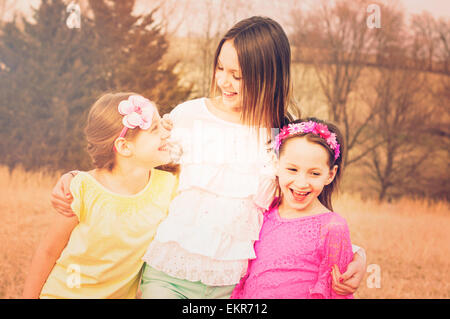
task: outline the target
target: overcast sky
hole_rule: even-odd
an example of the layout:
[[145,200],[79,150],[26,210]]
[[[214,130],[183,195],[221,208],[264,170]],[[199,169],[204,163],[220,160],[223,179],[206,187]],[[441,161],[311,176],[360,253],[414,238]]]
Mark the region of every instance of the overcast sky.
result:
[[[425,10],[431,13],[435,17],[450,17],[450,0],[398,0],[408,13],[420,13]],[[289,4],[292,1],[280,0],[252,0],[255,4],[251,15],[265,15],[278,20],[282,25],[284,20],[286,20],[286,16],[290,9]],[[41,0],[16,0],[16,7],[26,15],[29,15],[31,11],[30,6],[37,7]],[[136,12],[147,11],[146,9],[154,6],[155,0],[137,0]],[[217,0],[190,0],[189,3],[196,8],[191,8],[193,12],[201,12],[207,1],[208,2],[213,3]],[[297,1],[306,7],[314,1],[314,0]],[[190,24],[197,20],[188,20]],[[179,0],[180,4],[184,2]],[[384,0],[388,2],[392,0]]]
[[450,17],[450,0],[401,0],[405,8],[411,13],[419,13],[425,10],[430,12],[433,16],[438,17]]

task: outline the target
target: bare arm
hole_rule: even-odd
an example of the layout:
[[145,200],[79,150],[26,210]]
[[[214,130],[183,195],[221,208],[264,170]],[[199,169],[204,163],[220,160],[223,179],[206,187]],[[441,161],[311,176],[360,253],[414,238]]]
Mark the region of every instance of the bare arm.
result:
[[67,217],[60,214],[55,214],[53,222],[45,236],[38,247],[33,257],[30,269],[24,287],[22,298],[27,299],[35,299],[39,298],[40,293],[49,275],[55,264],[56,260],[60,257],[61,253],[67,244],[69,240],[72,231],[78,223],[78,218],[75,214],[73,217]]
[[353,254],[353,259],[348,266],[346,272],[342,274],[339,271],[338,267],[334,266],[332,270],[332,287],[335,292],[340,295],[345,295],[356,292],[359,287],[364,276],[366,272],[366,259],[364,251],[361,255],[360,251],[361,249]]
[[76,216],[75,215],[71,208],[71,204],[73,200],[72,195],[70,191],[70,185],[71,181],[74,177],[78,171],[72,171],[63,175],[58,181],[54,187],[51,194],[51,203],[54,209],[59,213],[65,216],[70,217]]

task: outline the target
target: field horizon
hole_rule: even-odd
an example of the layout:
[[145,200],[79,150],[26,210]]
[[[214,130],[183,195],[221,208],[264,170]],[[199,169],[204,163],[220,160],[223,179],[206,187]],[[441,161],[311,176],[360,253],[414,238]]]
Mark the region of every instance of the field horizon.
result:
[[[350,229],[352,242],[365,249],[367,256],[367,273],[354,297],[362,299],[405,299],[450,298],[450,246],[446,243],[450,242],[450,208],[448,202],[430,202],[425,200],[404,198],[394,202],[379,202],[369,199],[362,199],[358,194],[341,193],[335,201],[335,210],[346,219]],[[55,212],[50,205],[50,192],[60,173],[50,173],[45,171],[27,172],[19,168],[10,172],[5,166],[0,166],[0,213],[3,222],[0,227],[0,239],[2,243],[0,267],[2,275],[0,279],[0,299],[16,299],[21,297],[24,282],[35,250],[40,240],[45,234]]]

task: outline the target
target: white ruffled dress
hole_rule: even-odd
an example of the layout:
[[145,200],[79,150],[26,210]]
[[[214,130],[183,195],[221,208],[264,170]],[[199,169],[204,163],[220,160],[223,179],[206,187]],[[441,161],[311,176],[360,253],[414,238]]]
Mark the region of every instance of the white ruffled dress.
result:
[[[258,139],[255,131],[246,126],[225,121],[212,114],[206,106],[205,97],[180,104],[170,114],[173,123],[172,140],[181,145],[182,151],[178,193],[171,203],[168,216],[159,226],[155,237],[143,258],[150,266],[171,276],[192,281],[198,281],[211,286],[221,286],[237,284],[246,272],[249,259],[256,258],[253,245],[258,238],[262,223],[262,212],[269,207],[275,193],[273,154],[268,149],[265,138]],[[264,136],[265,132],[260,131],[260,135]]]

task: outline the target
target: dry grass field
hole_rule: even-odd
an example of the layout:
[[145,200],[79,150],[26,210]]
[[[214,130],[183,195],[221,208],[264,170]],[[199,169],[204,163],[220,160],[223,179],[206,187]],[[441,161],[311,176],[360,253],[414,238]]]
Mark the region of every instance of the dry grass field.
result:
[[[394,203],[377,203],[369,200],[365,201],[354,195],[342,194],[335,205],[336,211],[346,218],[351,230],[352,241],[366,249],[369,271],[374,263],[380,272],[380,288],[374,287],[372,280],[376,274],[368,272],[356,294],[356,298],[450,298],[450,206],[446,203],[428,203],[421,200],[404,200]],[[1,246],[0,255],[0,298],[20,298],[24,282],[33,253],[41,237],[45,235],[48,224],[54,213],[49,202],[50,191],[58,176],[44,173],[27,173],[19,169],[10,174],[6,168],[0,166],[0,212],[1,216],[0,235]]]

